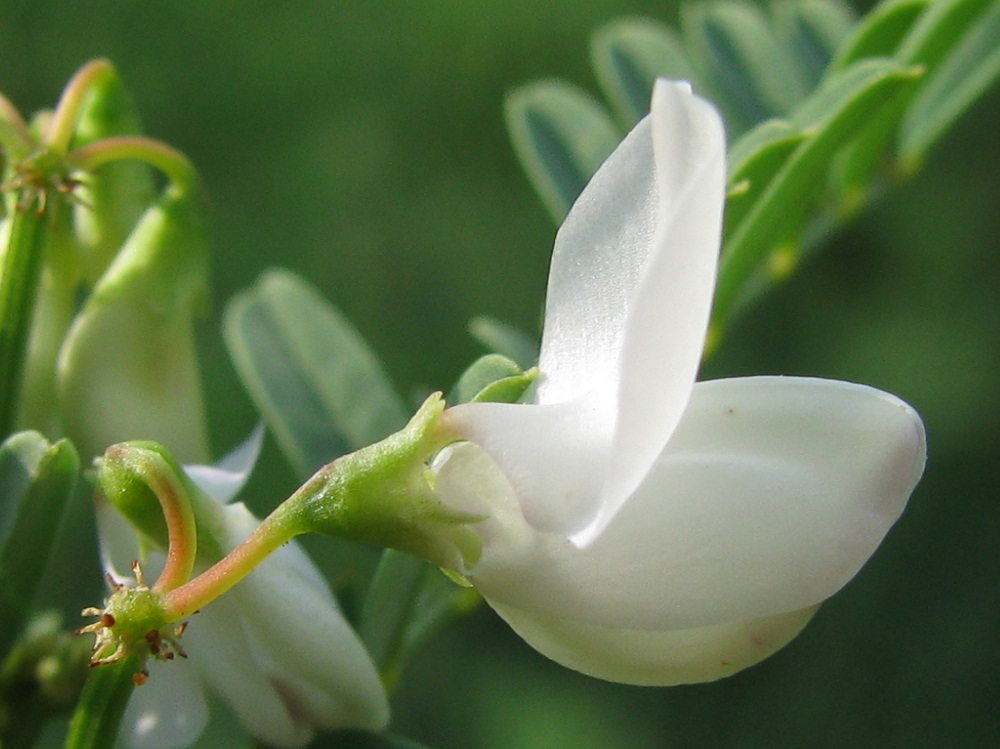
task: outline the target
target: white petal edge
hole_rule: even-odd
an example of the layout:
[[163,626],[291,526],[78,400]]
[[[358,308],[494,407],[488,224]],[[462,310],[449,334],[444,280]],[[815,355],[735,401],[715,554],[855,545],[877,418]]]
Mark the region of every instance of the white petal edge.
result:
[[752,620],[725,623],[690,629],[667,631],[643,631],[612,628],[553,618],[489,602],[518,635],[539,652],[557,663],[590,676],[619,683],[647,686],[670,686],[711,681],[729,676],[769,657],[800,633],[819,606]]
[[256,463],[263,443],[264,425],[259,423],[246,440],[213,465],[185,465],[184,470],[188,477],[204,492],[221,504],[225,504],[231,501],[245,485]]
[[[645,482],[596,541],[583,550],[556,534],[531,533],[509,512],[483,523],[484,555],[468,576],[486,597],[497,603],[554,617],[629,629],[682,629],[765,616],[818,604],[843,586],[872,554],[902,510],[923,469],[926,448],[922,424],[912,408],[891,395],[861,385],[804,378],[760,377],[697,383],[690,406],[669,445]],[[516,504],[512,489],[504,497],[497,471],[471,450],[457,451],[439,467],[438,485],[447,503],[461,505],[477,486],[492,486],[497,504]]]
[[191,745],[202,733],[208,720],[208,709],[198,676],[191,662],[178,660],[167,663],[151,660],[147,665],[150,675],[146,683],[132,692],[121,724],[120,738],[133,749],[180,749]]
[[223,697],[249,731],[264,742],[285,749],[295,749],[306,745],[314,733],[312,729],[290,711],[276,685],[272,683],[256,660],[251,641],[246,635],[243,602],[230,593],[214,601],[192,620],[184,636],[184,647],[204,683],[213,691]]

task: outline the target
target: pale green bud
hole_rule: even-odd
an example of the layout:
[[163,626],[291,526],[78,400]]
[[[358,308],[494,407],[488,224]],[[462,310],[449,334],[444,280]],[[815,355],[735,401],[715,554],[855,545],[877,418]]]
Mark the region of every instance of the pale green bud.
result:
[[207,444],[204,410],[193,332],[194,315],[206,307],[208,296],[207,247],[199,199],[170,188],[145,213],[77,317],[62,348],[58,371],[58,393],[67,431],[85,456],[99,454],[110,444],[131,439],[153,439],[168,445],[182,462],[206,462]]

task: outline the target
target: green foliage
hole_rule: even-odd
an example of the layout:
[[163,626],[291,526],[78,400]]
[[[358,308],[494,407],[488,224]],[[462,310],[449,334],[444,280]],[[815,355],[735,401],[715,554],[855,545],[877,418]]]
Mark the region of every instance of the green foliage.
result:
[[543,81],[512,91],[505,103],[505,114],[515,151],[524,165],[549,211],[560,221],[598,167],[616,147],[622,135],[604,108],[581,90],[560,81]]
[[225,310],[224,337],[241,379],[285,455],[301,478],[346,452],[371,444],[401,428],[409,413],[384,372],[380,362],[352,325],[311,286],[287,271],[273,270],[264,273],[257,285],[234,298]]
[[36,585],[45,569],[56,542],[60,527],[60,521],[73,495],[79,471],[79,461],[74,447],[66,440],[51,444],[36,432],[21,432],[7,439],[0,447],[0,608],[4,612],[0,620],[0,653],[5,653],[24,625],[35,603]]
[[[880,191],[880,184],[912,171],[933,145],[1000,76],[1000,8],[994,0],[888,0],[859,21],[837,0],[798,0],[772,3],[772,15],[746,0],[723,0],[685,5],[680,35],[651,20],[631,19],[612,22],[593,34],[592,57],[598,80],[623,122],[630,124],[646,111],[655,77],[690,78],[696,90],[716,102],[723,113],[731,139],[729,197],[713,328],[720,333],[736,310],[787,273],[801,252],[817,246],[841,223]],[[569,106],[562,115],[575,126],[547,127],[544,137],[525,137],[542,110],[546,122],[561,122],[557,108],[569,84],[542,80],[514,92],[509,101],[536,103],[507,108],[508,124],[515,149],[530,179],[551,210],[555,191],[559,193],[559,219],[587,180],[580,143],[607,142],[609,131],[599,104],[577,91],[574,102],[586,102],[587,117],[577,116]]]

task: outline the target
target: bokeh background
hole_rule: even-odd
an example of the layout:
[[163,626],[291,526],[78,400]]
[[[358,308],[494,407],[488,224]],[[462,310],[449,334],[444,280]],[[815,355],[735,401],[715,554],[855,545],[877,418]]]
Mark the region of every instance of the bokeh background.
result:
[[[111,57],[134,94],[149,133],[186,151],[199,166],[212,199],[215,309],[200,331],[215,447],[220,454],[241,439],[257,420],[226,358],[218,323],[225,301],[273,264],[292,268],[316,284],[366,335],[402,391],[416,398],[432,388],[446,388],[480,350],[465,330],[470,317],[485,313],[537,333],[554,225],[515,163],[502,123],[502,97],[510,88],[538,77],[557,75],[598,93],[588,62],[588,35],[597,25],[626,14],[674,22],[678,7],[668,0],[299,0],[295,3],[90,1],[45,3],[5,0],[0,5],[0,89],[26,112],[53,104],[70,73],[93,56]],[[1000,747],[1000,266],[1000,91],[995,90],[948,135],[918,176],[858,219],[790,279],[742,316],[706,368],[705,376],[757,373],[804,374],[860,381],[895,392],[915,405],[928,423],[931,462],[906,514],[859,577],[826,605],[801,637],[774,658],[720,684],[647,690],[597,682],[551,664],[525,646],[485,608],[448,628],[408,667],[396,696],[393,730],[436,747],[574,749],[632,747]],[[262,510],[293,489],[293,476],[270,444],[251,501]],[[205,744],[224,746],[224,727]]]

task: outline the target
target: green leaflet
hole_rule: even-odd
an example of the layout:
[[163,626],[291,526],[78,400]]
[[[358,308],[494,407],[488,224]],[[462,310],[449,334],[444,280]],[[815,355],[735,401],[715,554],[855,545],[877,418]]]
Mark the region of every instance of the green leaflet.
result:
[[889,0],[877,6],[861,20],[837,52],[827,72],[828,76],[833,75],[861,60],[873,57],[893,57],[900,44],[913,27],[917,20],[934,0]]
[[0,652],[7,652],[30,612],[37,583],[44,571],[57,538],[61,519],[72,498],[79,471],[79,460],[73,445],[64,439],[52,445],[36,432],[21,432],[10,437],[0,447],[0,606],[5,614],[0,619]]
[[727,197],[725,215],[724,242],[732,234],[794,150],[807,136],[806,132],[793,126],[785,120],[770,120],[751,130],[733,145],[728,156],[729,166],[729,193]]
[[[896,60],[907,66],[921,66],[929,72],[918,84],[870,119],[856,135],[853,144],[837,159],[834,181],[842,196],[841,202],[848,213],[863,204],[875,178],[881,173],[892,173],[897,166],[887,162],[893,142],[898,140],[901,120],[934,122],[927,131],[924,151],[936,137],[933,130],[950,125],[992,81],[990,54],[997,45],[995,31],[980,36],[967,55],[956,60],[959,68],[952,67],[941,83],[954,90],[943,90],[938,83],[930,96],[924,99],[927,106],[915,115],[906,115],[913,101],[938,75],[943,62],[951,60],[952,52],[968,32],[974,35],[984,6],[995,0],[941,0],[927,6],[923,13],[909,26],[894,55]],[[948,101],[938,119],[933,111],[938,105],[934,91],[943,94],[942,101]],[[909,155],[912,162],[920,155],[915,152]],[[912,164],[902,169],[913,169]]]
[[792,113],[791,122],[807,136],[793,151],[738,226],[734,226],[722,254],[712,325],[722,325],[735,308],[744,285],[756,272],[768,252],[797,239],[806,211],[820,196],[830,162],[836,152],[848,142],[859,126],[915,80],[915,73],[892,62],[883,60],[859,63],[826,82],[817,92]]
[[529,368],[537,363],[539,355],[539,342],[516,328],[492,318],[480,316],[472,319],[469,324],[469,332],[474,338],[489,350],[502,355],[514,361],[523,369]]
[[730,138],[762,121],[786,113],[807,94],[804,74],[795,63],[788,48],[774,34],[768,19],[758,7],[744,2],[731,1],[685,6],[682,21],[688,47],[697,62],[709,94],[724,112]]
[[650,96],[656,77],[690,80],[694,78],[691,66],[686,56],[681,40],[673,30],[650,19],[622,19],[603,26],[594,33],[591,40],[591,59],[598,80],[604,93],[624,124],[630,127],[649,112]]
[[521,162],[532,184],[555,219],[560,222],[594,173],[621,140],[622,134],[604,108],[582,90],[561,81],[545,80],[521,87],[508,94],[505,104],[505,117],[516,155]]
[[235,297],[227,307],[223,320],[225,341],[241,379],[285,455],[301,478],[343,453],[377,441],[406,424],[408,411],[389,381],[379,361],[351,324],[312,287],[290,272],[276,269],[266,271],[256,285]]
[[995,4],[981,16],[929,78],[913,102],[902,124],[899,145],[899,156],[905,171],[912,170],[934,143],[1000,76],[1000,4]]
[[807,88],[811,90],[817,85],[836,52],[851,32],[857,20],[849,7],[834,0],[802,0],[798,2],[775,3],[771,6],[777,38],[786,39],[802,73]]
[[447,397],[448,403],[483,402],[497,402],[512,403],[519,400],[535,377],[533,372],[525,372],[512,360],[499,354],[488,354],[477,360],[465,370]]

